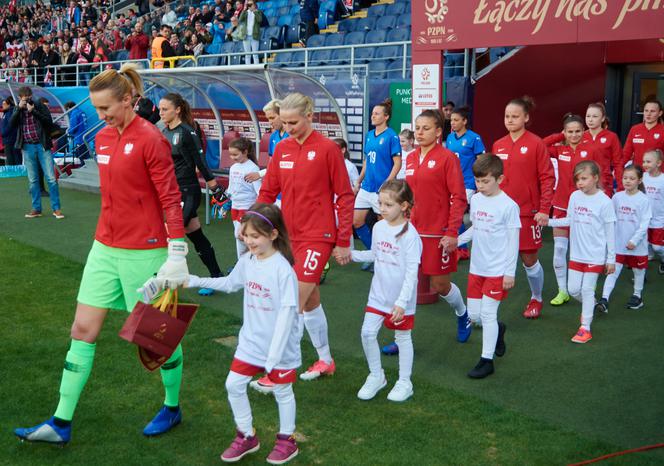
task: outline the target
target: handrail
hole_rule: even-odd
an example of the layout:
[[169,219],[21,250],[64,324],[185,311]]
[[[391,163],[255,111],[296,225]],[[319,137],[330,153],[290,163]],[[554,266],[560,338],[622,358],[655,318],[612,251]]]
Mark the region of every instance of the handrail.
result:
[[153,57],[150,62],[150,68],[153,69],[155,68],[155,64],[161,64],[161,68],[163,68],[164,62],[168,62],[170,64],[170,68],[174,68],[175,64],[178,60],[182,60],[193,61],[195,66],[197,63],[197,57],[193,55],[184,55],[186,56],[163,57]]

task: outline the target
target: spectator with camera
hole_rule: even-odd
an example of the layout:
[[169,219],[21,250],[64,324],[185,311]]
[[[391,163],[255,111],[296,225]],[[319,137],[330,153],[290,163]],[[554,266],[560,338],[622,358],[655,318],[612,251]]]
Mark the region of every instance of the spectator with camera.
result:
[[129,52],[129,60],[142,59],[146,59],[148,50],[150,43],[149,37],[143,32],[143,23],[137,23],[134,27],[130,35],[126,38],[124,46]]
[[[243,39],[244,52],[258,52],[259,47],[259,41],[261,33],[261,24],[263,20],[263,13],[258,8],[255,0],[248,0],[246,4],[246,9],[240,14],[239,23],[243,25],[245,36]],[[245,64],[251,64],[251,55],[245,54]],[[254,64],[259,64],[259,55],[254,53],[253,58]]]
[[28,173],[29,189],[31,197],[32,209],[24,217],[29,218],[41,217],[42,213],[41,191],[39,184],[39,167],[41,167],[47,182],[53,215],[58,219],[64,218],[60,208],[59,190],[54,173],[54,163],[50,149],[52,144],[50,133],[51,129],[54,125],[48,107],[37,100],[33,100],[32,90],[25,86],[18,89],[19,100],[17,107],[10,120],[11,127],[17,129],[17,134],[15,147],[22,151],[23,160]]

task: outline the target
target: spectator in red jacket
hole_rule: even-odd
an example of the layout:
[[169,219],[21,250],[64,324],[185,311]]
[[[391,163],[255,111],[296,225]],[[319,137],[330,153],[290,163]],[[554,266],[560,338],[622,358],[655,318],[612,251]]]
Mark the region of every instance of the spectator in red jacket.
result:
[[140,59],[146,59],[150,41],[148,36],[142,31],[142,23],[137,23],[134,28],[130,36],[125,41],[125,48],[129,50],[129,60]]

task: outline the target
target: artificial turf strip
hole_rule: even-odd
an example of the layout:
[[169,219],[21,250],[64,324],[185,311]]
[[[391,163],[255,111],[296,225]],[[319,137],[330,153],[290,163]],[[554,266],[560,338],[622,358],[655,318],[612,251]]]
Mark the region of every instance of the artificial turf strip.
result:
[[[65,448],[18,442],[10,433],[13,427],[35,423],[49,416],[55,406],[62,363],[68,345],[67,330],[71,322],[76,291],[82,266],[59,256],[2,236],[0,240],[0,263],[13,271],[11,281],[0,282],[4,313],[0,313],[0,325],[7,330],[0,364],[8,375],[0,380],[0,395],[5,402],[0,431],[0,463],[13,465],[144,464],[218,464],[218,455],[233,438],[233,425],[222,385],[232,357],[232,349],[214,340],[236,334],[240,323],[236,317],[203,305],[185,340],[185,380],[182,396],[184,423],[162,438],[145,439],[139,432],[160,406],[162,392],[158,373],[148,374],[139,364],[133,347],[116,336],[126,314],[112,311],[98,342],[98,351],[92,375],[75,416],[72,442]],[[333,377],[310,383],[297,382],[295,388],[298,405],[298,434],[302,453],[292,464],[452,464],[563,464],[621,449],[617,446],[591,439],[460,392],[433,384],[415,376],[415,399],[400,405],[386,401],[387,389],[371,402],[358,401],[354,396],[366,374],[365,364],[359,357],[338,357],[339,372]],[[255,425],[264,444],[259,453],[242,464],[261,464],[270,449],[277,426],[276,408],[272,397],[251,393]],[[656,464],[656,457],[643,454],[609,464]],[[307,358],[313,357],[308,345],[304,345]]]
[[[557,309],[545,304],[543,317],[537,321],[527,321],[519,315],[530,294],[520,265],[518,269],[517,285],[501,308],[501,318],[508,323],[507,355],[496,362],[496,374],[483,381],[470,381],[465,374],[476,363],[480,353],[481,331],[475,331],[467,345],[455,343],[455,318],[445,303],[419,307],[414,331],[416,396],[420,400],[419,384],[425,380],[433,390],[453,389],[553,426],[615,445],[615,449],[631,448],[662,441],[664,411],[661,401],[664,381],[659,360],[664,349],[661,286],[664,278],[658,275],[652,262],[644,295],[645,307],[640,311],[628,311],[623,306],[631,293],[630,271],[624,271],[613,296],[609,316],[597,316],[593,326],[594,340],[585,345],[573,345],[569,339],[578,326],[580,306],[573,301]],[[99,207],[99,196],[67,190],[61,190],[66,220],[57,220],[49,216],[32,220],[23,219],[23,214],[30,208],[25,179],[0,180],[0,232],[83,264],[91,243]],[[360,271],[357,264],[343,268],[334,265],[322,290],[323,301],[328,317],[333,354],[338,362],[352,365],[357,382],[347,401],[351,402],[366,374],[359,337],[359,332],[371,275]],[[222,268],[231,265],[235,255],[230,223],[225,220],[204,228],[216,249]],[[236,316],[241,316],[241,295],[202,297],[190,293],[191,299]],[[545,301],[556,293],[552,270],[550,232],[546,231],[545,245],[540,256],[545,272]],[[77,276],[66,312],[67,319],[58,335],[66,334],[73,314],[73,304],[79,277]],[[468,266],[465,261],[453,278],[464,293]],[[392,383],[396,374],[396,358],[383,358],[389,379]],[[193,273],[203,274],[201,262],[192,256],[188,262]],[[61,366],[59,366],[48,401],[54,405]],[[222,374],[217,382],[220,400],[224,399]],[[664,451],[645,454],[664,462]],[[67,342],[63,340],[62,355],[57,355],[57,366],[61,364]],[[313,361],[312,353],[306,353],[305,366]],[[197,364],[186,352],[186,365]],[[579,460],[593,455],[579,450]],[[161,391],[159,384],[150,384],[151,389]],[[302,348],[309,352],[310,344],[305,341]],[[341,381],[336,375],[333,390]],[[349,372],[339,365],[340,374]],[[387,341],[388,332],[383,332],[383,341]],[[529,448],[539,448],[537,441]],[[13,272],[6,279],[12,282]],[[296,391],[305,385],[298,383]]]

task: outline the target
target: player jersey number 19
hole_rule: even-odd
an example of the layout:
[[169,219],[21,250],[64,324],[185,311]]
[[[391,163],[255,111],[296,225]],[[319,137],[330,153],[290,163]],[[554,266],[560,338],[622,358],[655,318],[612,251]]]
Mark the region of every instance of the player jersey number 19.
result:
[[369,151],[367,155],[371,164],[375,164],[376,162],[376,151]]

